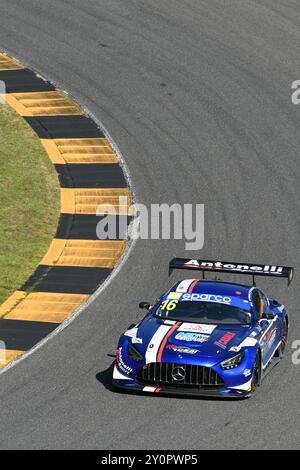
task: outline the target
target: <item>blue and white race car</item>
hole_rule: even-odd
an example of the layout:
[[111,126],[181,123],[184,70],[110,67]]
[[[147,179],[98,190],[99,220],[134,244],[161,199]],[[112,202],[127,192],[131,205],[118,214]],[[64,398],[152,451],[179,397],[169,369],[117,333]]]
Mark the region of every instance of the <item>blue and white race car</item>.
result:
[[[138,324],[131,326],[121,337],[118,345],[113,375],[114,386],[134,390],[139,390],[144,392],[225,397],[250,397],[260,384],[268,366],[274,357],[281,358],[287,344],[289,324],[288,312],[282,303],[269,299],[255,284],[254,276],[261,275],[287,278],[289,284],[293,277],[293,268],[283,266],[257,265],[216,261],[194,260],[175,258],[170,263],[170,269],[190,269],[203,271],[203,279],[185,279],[178,282],[151,306],[146,302],[141,302],[140,307],[148,310],[147,316]],[[253,286],[205,279],[205,271],[221,272],[253,275]]]

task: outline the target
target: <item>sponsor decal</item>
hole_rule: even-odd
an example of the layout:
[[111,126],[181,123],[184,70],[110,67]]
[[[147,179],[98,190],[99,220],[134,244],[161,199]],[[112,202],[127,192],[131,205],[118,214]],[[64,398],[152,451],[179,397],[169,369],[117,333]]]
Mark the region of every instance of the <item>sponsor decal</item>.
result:
[[236,333],[231,332],[227,332],[217,341],[214,344],[223,349],[226,349],[227,344],[236,336]]
[[213,332],[217,325],[202,324],[190,323],[183,323],[178,329],[178,331],[191,332],[208,334],[209,335]]
[[200,301],[217,302],[221,303],[230,304],[232,300],[229,296],[216,295],[212,294],[196,293],[187,293],[182,295],[181,300],[182,301]]
[[273,340],[274,343],[274,337],[276,334],[276,328],[275,330],[271,331],[273,330],[269,330],[266,332],[265,339],[266,343],[271,344],[269,343]]
[[243,373],[244,376],[247,377],[251,375],[252,373],[250,369],[245,369]]
[[181,292],[170,292],[167,297],[167,299],[172,300],[176,300],[180,299],[180,298],[182,294]]
[[269,346],[272,346],[275,340],[277,332],[277,329],[275,329],[272,334],[269,340]]
[[185,354],[189,354],[193,355],[197,353],[198,351],[195,349],[188,348],[184,347],[179,347],[175,345],[167,345],[166,349],[169,350],[171,350],[180,354],[182,353]]
[[283,267],[279,266],[263,265],[236,264],[230,263],[225,263],[217,261],[215,262],[210,262],[193,259],[185,263],[184,266],[191,267],[199,267],[207,269],[205,270],[214,269],[227,270],[231,271],[250,272],[254,273],[257,272],[276,274],[281,275],[283,272]]
[[116,359],[117,366],[118,366],[120,370],[127,374],[130,374],[133,370],[131,367],[127,366],[123,360],[122,355],[122,348],[123,347],[119,348]]
[[274,343],[274,342],[276,338],[277,330],[276,328],[273,330],[271,329],[267,331],[264,339],[265,343],[265,349],[270,349]]
[[203,343],[208,341],[209,337],[209,336],[203,334],[184,332],[179,332],[175,337],[175,339],[185,341],[192,342],[196,342]]
[[136,338],[132,337],[132,343],[135,344],[143,344],[143,340],[141,338],[135,337]]

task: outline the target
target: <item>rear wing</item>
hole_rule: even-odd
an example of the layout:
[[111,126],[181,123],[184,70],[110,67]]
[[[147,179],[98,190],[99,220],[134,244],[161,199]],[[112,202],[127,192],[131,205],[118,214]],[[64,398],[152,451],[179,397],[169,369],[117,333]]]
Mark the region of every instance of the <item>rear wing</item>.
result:
[[283,278],[287,278],[289,286],[292,281],[294,273],[294,268],[285,266],[265,265],[257,264],[241,263],[218,261],[196,259],[174,258],[169,262],[169,274],[175,269],[189,269],[203,272],[203,278],[205,278],[205,271],[212,272],[252,275],[253,279],[253,283],[255,286],[255,276],[261,276]]

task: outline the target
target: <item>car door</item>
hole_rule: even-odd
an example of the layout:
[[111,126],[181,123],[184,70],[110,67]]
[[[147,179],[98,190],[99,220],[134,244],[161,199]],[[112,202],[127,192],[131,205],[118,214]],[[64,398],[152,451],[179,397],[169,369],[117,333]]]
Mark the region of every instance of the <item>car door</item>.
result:
[[271,319],[266,318],[267,315],[272,313],[269,307],[269,301],[263,292],[258,289],[254,289],[252,295],[252,300],[253,306],[255,310],[260,331],[259,343],[261,348],[262,354],[262,364],[265,368],[274,354],[275,350],[276,350],[278,341],[277,340],[280,335],[280,330],[279,326],[278,317]]

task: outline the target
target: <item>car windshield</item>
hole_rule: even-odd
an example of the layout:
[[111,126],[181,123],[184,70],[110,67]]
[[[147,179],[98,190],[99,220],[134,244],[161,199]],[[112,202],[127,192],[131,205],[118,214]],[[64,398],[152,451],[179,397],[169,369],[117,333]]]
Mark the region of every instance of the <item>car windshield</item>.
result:
[[156,312],[156,315],[164,319],[179,321],[190,322],[204,323],[217,325],[221,324],[234,325],[249,325],[251,322],[251,314],[249,311],[230,305],[219,303],[210,302],[184,301],[179,302],[177,301],[164,301],[159,306]]

